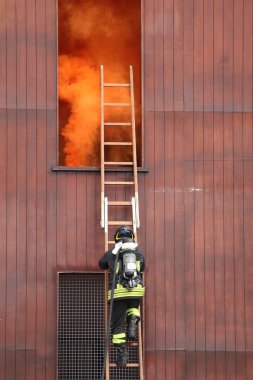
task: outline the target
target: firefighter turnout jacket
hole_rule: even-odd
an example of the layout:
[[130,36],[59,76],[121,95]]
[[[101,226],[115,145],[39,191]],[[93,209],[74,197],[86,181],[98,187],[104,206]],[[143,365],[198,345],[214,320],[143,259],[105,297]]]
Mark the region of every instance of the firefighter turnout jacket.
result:
[[[120,274],[120,268],[122,260],[122,252],[119,253],[118,263],[117,263],[115,284],[114,295],[114,300],[125,299],[139,299],[144,296],[145,290],[142,280],[141,276],[141,272],[143,272],[145,268],[145,263],[143,255],[137,246],[135,249],[136,260],[137,274],[137,281],[136,286],[130,289],[126,287],[122,281]],[[110,270],[110,275],[108,295],[108,302],[111,298],[111,293],[113,274],[116,256],[116,255],[112,253],[112,250],[108,250],[100,260],[99,263],[100,268],[104,270]]]

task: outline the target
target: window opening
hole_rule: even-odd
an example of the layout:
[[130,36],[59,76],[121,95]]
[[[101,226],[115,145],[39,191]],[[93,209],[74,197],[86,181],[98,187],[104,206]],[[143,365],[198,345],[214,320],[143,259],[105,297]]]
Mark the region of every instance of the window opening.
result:
[[[58,7],[59,22],[58,31],[59,40],[58,53],[58,87],[59,109],[58,117],[59,133],[59,166],[100,166],[100,65],[103,64],[105,69],[105,81],[115,83],[129,82],[129,65],[133,65],[134,75],[137,152],[138,165],[141,166],[141,0],[89,0],[81,2],[77,0],[58,0]],[[106,95],[108,101],[124,101],[127,89],[122,89],[116,92],[108,88]],[[106,117],[113,117],[115,121],[125,121],[128,117],[128,110],[121,108],[116,115],[115,109],[108,109]],[[114,135],[116,141],[123,140],[121,134],[126,132],[111,129],[110,133]],[[111,147],[109,155],[119,154],[118,148]]]

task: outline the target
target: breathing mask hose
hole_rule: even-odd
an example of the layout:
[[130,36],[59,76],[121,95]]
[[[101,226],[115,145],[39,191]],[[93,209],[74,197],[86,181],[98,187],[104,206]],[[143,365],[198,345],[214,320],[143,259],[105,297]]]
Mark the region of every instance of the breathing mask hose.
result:
[[110,335],[110,328],[112,315],[113,305],[114,294],[116,277],[116,272],[119,255],[119,249],[116,255],[115,254],[115,259],[113,275],[112,282],[111,295],[111,299],[109,313],[108,323],[107,328],[107,332],[106,336],[104,354],[103,367],[102,371],[101,380],[104,380],[105,370],[106,364],[106,360],[109,343]]

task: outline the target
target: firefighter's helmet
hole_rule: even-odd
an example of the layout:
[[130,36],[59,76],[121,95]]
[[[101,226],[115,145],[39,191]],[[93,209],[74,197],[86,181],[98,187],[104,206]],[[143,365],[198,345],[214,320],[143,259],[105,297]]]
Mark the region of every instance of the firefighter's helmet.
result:
[[128,238],[134,240],[135,238],[135,236],[132,230],[127,226],[120,226],[116,231],[114,235],[114,238],[115,242],[118,242],[125,238]]

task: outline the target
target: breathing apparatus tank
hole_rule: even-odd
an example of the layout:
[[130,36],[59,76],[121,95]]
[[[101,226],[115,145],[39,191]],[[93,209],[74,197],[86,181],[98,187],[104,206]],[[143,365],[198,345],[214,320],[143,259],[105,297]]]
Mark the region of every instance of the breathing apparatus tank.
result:
[[120,276],[120,281],[123,285],[129,289],[131,289],[138,285],[138,276],[136,258],[135,249],[138,245],[132,241],[133,242],[127,242],[122,244],[121,251],[121,260],[122,264]]
[[123,269],[124,277],[130,279],[137,276],[137,275],[136,256],[134,252],[130,252],[123,254]]

